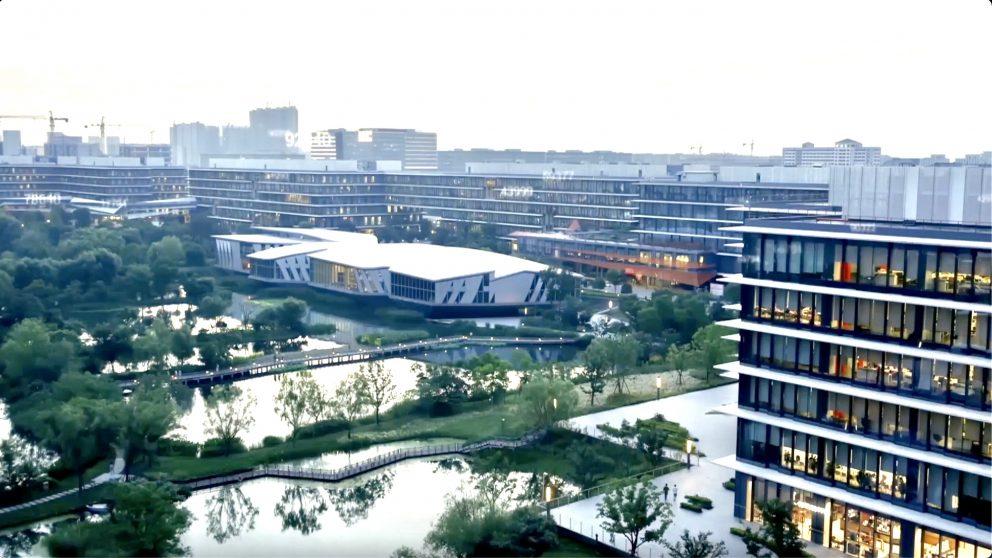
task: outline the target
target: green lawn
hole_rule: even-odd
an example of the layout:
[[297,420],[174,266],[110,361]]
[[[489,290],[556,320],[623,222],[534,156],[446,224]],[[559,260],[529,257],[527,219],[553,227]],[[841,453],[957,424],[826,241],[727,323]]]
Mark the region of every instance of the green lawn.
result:
[[544,554],[541,556],[553,558],[567,558],[592,557],[615,556],[621,555],[620,553],[612,554],[601,553],[594,547],[573,539],[559,535],[559,547]]

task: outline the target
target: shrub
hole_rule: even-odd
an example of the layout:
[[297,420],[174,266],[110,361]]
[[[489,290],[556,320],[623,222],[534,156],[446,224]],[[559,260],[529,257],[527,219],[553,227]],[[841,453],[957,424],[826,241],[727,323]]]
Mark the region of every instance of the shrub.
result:
[[722,483],[724,488],[731,491],[735,491],[736,485],[735,480],[736,479],[732,478]]
[[416,330],[395,330],[382,332],[362,334],[358,336],[357,340],[360,344],[367,345],[390,345],[429,338],[431,336],[429,332],[424,330],[414,329]]
[[729,530],[732,535],[740,537],[744,537],[746,534],[746,529],[740,527],[736,527],[732,526]]
[[712,500],[706,497],[701,496],[697,495],[687,495],[686,499],[693,504],[698,506],[704,509],[712,509],[713,507]]
[[205,442],[201,448],[200,457],[205,458],[223,456],[227,454],[232,454],[245,453],[247,449],[242,441],[238,439],[227,451],[223,441],[217,438],[213,438]]
[[320,421],[298,428],[294,434],[295,438],[303,439],[314,438],[333,433],[342,432],[348,428],[348,422],[342,419],[334,418]]
[[307,326],[307,333],[311,335],[327,335],[336,333],[337,330],[335,325],[331,323],[323,323],[319,324],[313,324]]
[[621,285],[620,292],[622,294],[631,294],[633,291],[632,286],[628,283],[624,283]]
[[702,513],[703,509],[702,507],[691,502],[687,501],[680,502],[680,508],[688,510],[697,513]]
[[175,438],[162,438],[158,441],[157,450],[158,455],[168,456],[196,457],[199,445],[188,440]]
[[270,435],[263,438],[262,443],[263,447],[273,447],[281,444],[285,441],[282,437]]

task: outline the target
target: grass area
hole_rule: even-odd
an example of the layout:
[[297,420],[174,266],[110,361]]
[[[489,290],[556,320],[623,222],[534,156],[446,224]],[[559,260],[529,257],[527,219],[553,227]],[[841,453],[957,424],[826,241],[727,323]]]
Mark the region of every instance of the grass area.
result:
[[559,547],[543,554],[542,557],[557,558],[577,558],[592,557],[619,556],[619,553],[602,553],[595,547],[580,541],[563,535],[559,532]]
[[[644,454],[634,449],[562,429],[556,429],[549,432],[546,438],[537,444],[512,450],[490,450],[477,454],[476,465],[483,469],[501,469],[534,473],[546,473],[560,477],[578,486],[589,487],[636,475],[665,464],[648,462]],[[595,453],[600,462],[595,466],[572,457],[587,451]],[[583,471],[576,469],[580,462],[589,467]]]

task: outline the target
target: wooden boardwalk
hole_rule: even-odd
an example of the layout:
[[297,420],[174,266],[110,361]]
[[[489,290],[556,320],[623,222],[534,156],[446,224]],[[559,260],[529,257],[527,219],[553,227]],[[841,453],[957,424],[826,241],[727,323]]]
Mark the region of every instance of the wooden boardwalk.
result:
[[516,440],[495,439],[469,444],[460,443],[400,449],[341,468],[329,470],[284,466],[262,466],[249,470],[226,475],[207,477],[176,483],[192,490],[206,489],[265,477],[326,482],[338,482],[409,459],[455,454],[465,454],[490,449],[509,449],[521,447],[533,443],[544,435],[545,431],[534,431]]
[[[430,351],[474,345],[548,346],[576,344],[579,338],[557,337],[538,338],[512,337],[451,336],[365,349],[340,350],[336,349],[313,351],[297,356],[276,355],[261,358],[247,365],[190,374],[172,376],[173,381],[182,383],[190,387],[229,383],[255,377],[328,366],[406,356]],[[131,384],[121,384],[129,388]]]

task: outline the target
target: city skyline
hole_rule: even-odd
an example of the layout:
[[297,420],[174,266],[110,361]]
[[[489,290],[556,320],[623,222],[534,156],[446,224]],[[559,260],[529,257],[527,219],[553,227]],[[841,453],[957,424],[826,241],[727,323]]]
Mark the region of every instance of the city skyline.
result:
[[[919,157],[941,152],[952,158],[989,149],[983,133],[992,123],[992,112],[982,98],[991,81],[982,68],[984,2],[944,6],[938,13],[922,2],[858,4],[858,19],[842,3],[834,10],[805,9],[784,3],[688,5],[628,4],[608,7],[590,4],[410,5],[383,2],[312,7],[294,2],[273,12],[253,3],[238,3],[239,25],[220,25],[236,5],[222,2],[198,7],[180,2],[156,13],[155,25],[128,19],[127,4],[113,2],[40,6],[9,0],[0,7],[0,29],[10,45],[23,46],[0,62],[5,87],[0,92],[0,113],[69,116],[57,129],[76,135],[97,136],[91,125],[102,117],[121,126],[107,130],[129,142],[165,142],[172,122],[245,125],[249,108],[292,104],[300,108],[300,142],[307,147],[311,131],[330,128],[401,127],[437,132],[440,149],[473,148],[684,153],[699,145],[704,153],[724,152],[755,155],[780,155],[781,149],[810,141],[820,146],[850,137],[894,156]],[[46,123],[0,120],[0,128],[22,128],[26,145],[42,143]],[[59,42],[38,41],[39,25]],[[66,43],[89,47],[68,57]],[[940,122],[969,121],[968,127],[941,127]],[[338,53],[332,60],[315,54],[322,51]]]

